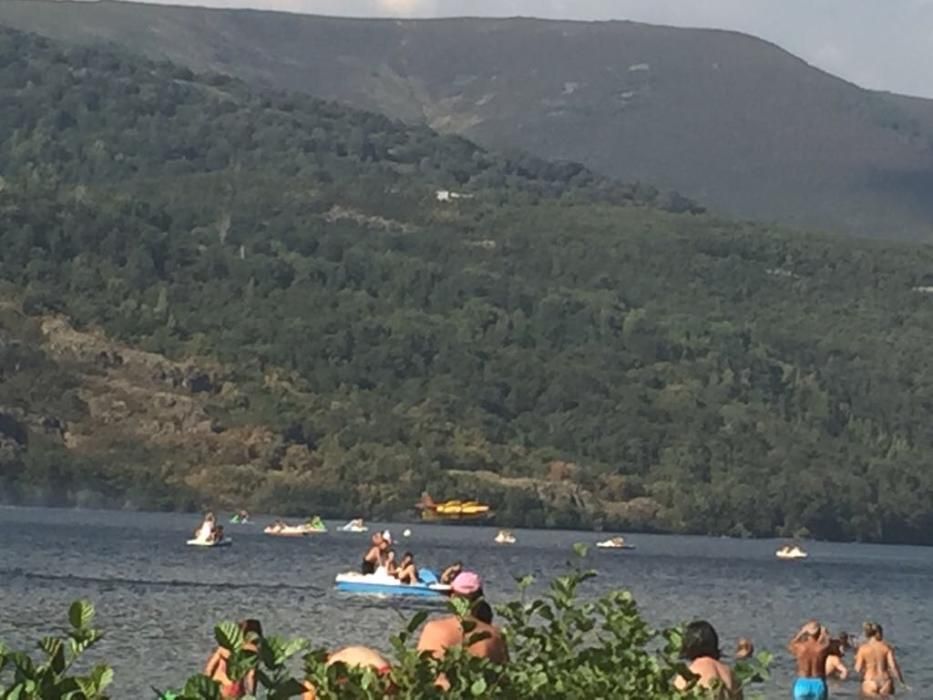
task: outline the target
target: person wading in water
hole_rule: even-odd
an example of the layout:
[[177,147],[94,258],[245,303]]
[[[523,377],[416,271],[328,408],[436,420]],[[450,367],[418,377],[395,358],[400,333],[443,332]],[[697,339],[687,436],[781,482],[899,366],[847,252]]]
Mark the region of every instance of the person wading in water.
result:
[[793,688],[793,700],[828,700],[828,688],[826,682],[826,659],[830,650],[830,639],[828,630],[814,619],[805,624],[788,645],[788,649],[795,658],[798,676]]
[[895,679],[907,687],[892,646],[885,642],[882,626],[875,623],[869,622],[864,625],[864,635],[867,641],[858,648],[855,659],[855,671],[862,674],[862,696],[867,697],[888,697],[895,694]]

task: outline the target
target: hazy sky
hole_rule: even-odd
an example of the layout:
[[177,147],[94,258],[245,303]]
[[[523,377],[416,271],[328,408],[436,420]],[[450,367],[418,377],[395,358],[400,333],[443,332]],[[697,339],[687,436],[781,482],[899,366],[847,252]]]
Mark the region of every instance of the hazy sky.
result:
[[420,17],[453,16],[531,16],[568,19],[626,19],[663,24],[710,27],[740,30],[770,40],[821,68],[867,87],[933,97],[933,0],[171,0],[175,4],[272,9],[334,15]]

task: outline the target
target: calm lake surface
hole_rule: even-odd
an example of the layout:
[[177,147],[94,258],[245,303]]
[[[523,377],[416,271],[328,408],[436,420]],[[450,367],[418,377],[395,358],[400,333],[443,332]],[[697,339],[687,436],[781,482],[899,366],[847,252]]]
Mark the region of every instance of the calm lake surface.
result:
[[[259,617],[268,633],[304,637],[328,646],[383,643],[413,609],[401,604],[337,594],[332,587],[335,574],[358,567],[368,536],[338,533],[296,539],[264,537],[261,527],[271,518],[257,518],[257,525],[226,526],[233,547],[203,550],[184,546],[198,519],[189,515],[6,508],[0,510],[0,639],[12,645],[28,643],[62,627],[68,603],[86,597],[97,605],[99,626],[108,634],[99,651],[117,670],[114,698],[151,698],[150,687],[175,685],[201,668],[213,647],[212,626],[223,619]],[[652,625],[674,624],[700,617],[710,620],[719,630],[724,650],[731,652],[738,636],[750,636],[759,648],[776,652],[774,678],[762,689],[768,698],[788,697],[793,669],[783,647],[805,618],[816,615],[834,631],[858,631],[866,618],[879,621],[895,645],[915,697],[933,697],[933,624],[928,603],[933,579],[933,548],[809,543],[810,560],[784,563],[773,556],[779,542],[692,537],[631,535],[637,551],[590,550],[589,563],[600,574],[585,590],[594,595],[617,587],[631,590]],[[515,597],[514,576],[530,573],[547,579],[563,570],[574,542],[593,542],[608,536],[577,532],[516,530],[517,545],[494,546],[495,528],[415,525],[396,550],[413,550],[420,564],[439,568],[459,557],[485,576],[487,596],[496,604]],[[838,685],[833,696],[857,697],[857,683]],[[390,526],[397,539],[406,526]]]

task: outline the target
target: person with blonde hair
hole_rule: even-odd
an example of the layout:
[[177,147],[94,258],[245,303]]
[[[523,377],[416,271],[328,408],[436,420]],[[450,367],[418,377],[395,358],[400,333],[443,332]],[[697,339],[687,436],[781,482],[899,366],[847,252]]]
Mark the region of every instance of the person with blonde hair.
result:
[[889,697],[895,694],[895,679],[907,688],[902,671],[896,658],[894,648],[884,640],[883,626],[873,622],[866,622],[863,628],[864,636],[867,641],[859,647],[855,659],[855,671],[862,675],[862,697]]

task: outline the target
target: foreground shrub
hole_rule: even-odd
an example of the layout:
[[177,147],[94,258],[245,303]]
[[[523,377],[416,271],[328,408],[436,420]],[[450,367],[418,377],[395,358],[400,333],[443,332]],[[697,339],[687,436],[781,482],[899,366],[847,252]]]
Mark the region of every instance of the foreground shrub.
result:
[[[499,619],[512,656],[506,667],[473,657],[462,649],[453,649],[441,660],[414,651],[414,637],[428,614],[419,612],[390,641],[393,659],[391,672],[380,675],[372,670],[327,664],[328,651],[301,640],[287,641],[274,636],[255,638],[245,635],[237,625],[227,621],[215,629],[216,642],[230,653],[226,672],[235,681],[254,673],[257,697],[272,700],[375,700],[388,697],[411,700],[435,698],[490,698],[591,700],[597,698],[629,698],[641,700],[668,700],[711,697],[709,692],[694,688],[682,693],[672,688],[677,675],[692,676],[678,659],[681,642],[679,629],[655,631],[642,618],[630,593],[614,591],[590,602],[579,598],[579,588],[596,573],[576,569],[552,582],[546,594],[534,600],[526,600],[531,578],[520,579],[521,599],[501,607]],[[69,616],[72,626],[65,640],[45,639],[39,644],[47,660],[38,666],[23,652],[2,652],[0,669],[12,671],[12,684],[3,688],[0,698],[100,700],[113,675],[108,667],[97,667],[87,676],[68,676],[69,669],[83,651],[100,639],[100,633],[90,627],[94,609],[88,603],[75,603]],[[203,675],[194,675],[179,690],[159,693],[160,698],[179,700],[223,700],[219,685]],[[762,654],[756,661],[738,666],[736,675],[743,686],[766,677],[770,656]],[[468,619],[462,620],[469,643],[479,641]],[[300,656],[304,666],[304,675],[296,679],[290,670]],[[465,603],[452,599],[451,608],[464,619]],[[434,681],[443,673],[450,688],[442,691]]]
[[44,637],[37,645],[41,655],[39,661],[24,651],[10,651],[0,642],[0,697],[4,700],[108,700],[104,692],[113,680],[113,671],[109,666],[97,665],[86,675],[71,675],[71,669],[84,653],[100,641],[103,634],[92,626],[95,610],[89,602],[80,601],[72,604],[68,613],[69,627],[61,637]]

